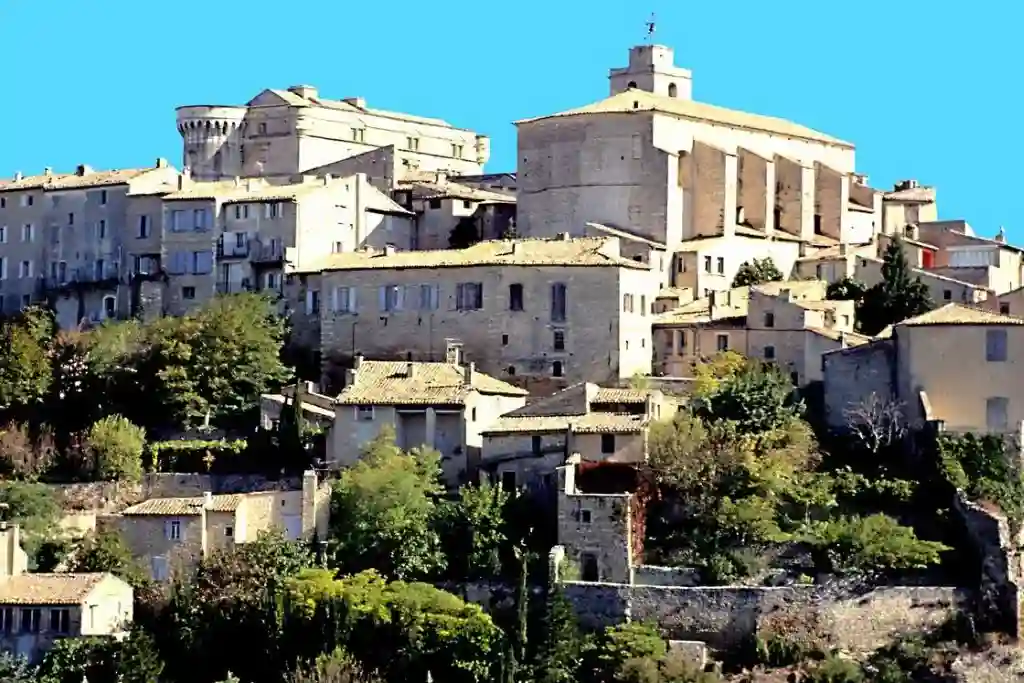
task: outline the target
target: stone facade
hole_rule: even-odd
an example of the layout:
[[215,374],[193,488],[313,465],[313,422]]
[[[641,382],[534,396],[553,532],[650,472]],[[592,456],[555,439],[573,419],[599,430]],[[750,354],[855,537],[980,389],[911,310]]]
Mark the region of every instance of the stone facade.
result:
[[394,147],[399,171],[440,170],[460,174],[479,174],[490,155],[489,139],[470,131],[456,128],[445,121],[370,108],[362,98],[324,99],[312,86],[295,86],[285,90],[265,90],[242,106],[186,106],[177,108],[177,127],[183,141],[183,165],[191,169],[197,178],[212,180],[242,176],[287,176],[301,173],[383,148]]
[[[481,243],[468,249],[402,253],[397,251],[332,256],[319,277],[321,357],[361,355],[382,359],[440,360],[450,340],[460,343],[467,361],[474,361],[481,371],[518,384],[550,379],[565,385],[584,380],[613,384],[651,369],[649,313],[659,286],[656,275],[646,265],[621,257],[617,238],[557,238],[549,240],[513,240]],[[291,297],[312,296],[298,288]]]

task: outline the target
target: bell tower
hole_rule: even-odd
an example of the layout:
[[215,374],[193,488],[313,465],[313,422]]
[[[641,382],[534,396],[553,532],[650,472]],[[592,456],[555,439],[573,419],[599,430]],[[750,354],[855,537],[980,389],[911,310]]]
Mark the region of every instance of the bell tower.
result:
[[646,91],[662,96],[688,100],[692,99],[692,75],[690,70],[674,66],[674,51],[667,46],[652,44],[641,44],[630,49],[628,67],[611,69],[609,73],[610,95],[616,95],[632,88]]

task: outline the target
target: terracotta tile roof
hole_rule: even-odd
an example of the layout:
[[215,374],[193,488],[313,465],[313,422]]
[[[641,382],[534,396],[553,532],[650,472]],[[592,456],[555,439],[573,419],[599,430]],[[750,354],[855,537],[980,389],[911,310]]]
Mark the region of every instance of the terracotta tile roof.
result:
[[586,106],[551,115],[517,121],[516,125],[553,118],[609,113],[628,114],[642,112],[655,112],[686,119],[715,123],[738,128],[750,129],[821,142],[842,147],[853,148],[852,144],[787,120],[729,109],[695,101],[662,96],[640,90],[631,89]]
[[241,179],[237,184],[235,180],[206,182],[196,182],[181,189],[172,191],[164,196],[166,201],[185,200],[219,200],[225,203],[268,201],[289,201],[318,190],[323,190],[325,186],[322,181],[316,182],[281,184],[271,184],[262,179]]
[[576,434],[597,433],[639,433],[649,424],[649,418],[643,415],[624,414],[601,412],[592,412],[582,415],[546,416],[503,416],[482,431],[483,435],[494,435],[524,433],[558,432],[569,430]]
[[619,256],[611,247],[613,240],[606,238],[549,238],[544,239],[492,240],[481,242],[462,250],[399,251],[389,255],[382,252],[365,251],[333,254],[325,258],[315,270],[330,271],[405,268],[427,268],[501,266],[591,266],[610,266],[649,271],[649,266]]
[[114,578],[108,573],[27,573],[0,580],[0,605],[80,605],[95,588],[107,578]]
[[643,236],[630,231],[594,222],[587,222],[587,227],[609,235],[633,242],[641,243],[662,250],[666,249],[666,243],[657,241]]
[[891,201],[911,203],[930,203],[936,201],[936,190],[932,187],[918,186],[918,187],[902,189],[883,193],[883,199],[887,201]]
[[806,331],[825,337],[834,341],[840,341],[844,339],[852,346],[866,343],[872,340],[872,337],[852,332],[841,332],[837,330],[829,328],[807,327]]
[[950,303],[918,316],[913,317],[896,324],[896,326],[957,325],[1024,325],[1024,319],[957,303]]
[[514,194],[481,189],[451,181],[442,183],[422,181],[399,181],[397,189],[411,191],[413,198],[425,200],[451,198],[483,202],[516,203],[516,198]]
[[[142,516],[146,515],[159,516],[186,516],[199,515],[204,502],[204,497],[180,497],[176,498],[153,498],[129,507],[121,513],[127,516]],[[245,498],[243,494],[213,495],[211,512],[235,512]]]
[[269,89],[273,93],[292,106],[317,106],[334,110],[368,114],[380,117],[459,130],[449,123],[440,119],[419,116],[408,114],[358,106],[351,101],[322,99],[318,97],[304,97],[287,90]]
[[668,287],[660,290],[656,296],[656,299],[669,298],[692,298],[693,294],[693,289],[689,287]]
[[75,173],[69,174],[46,174],[24,177],[18,181],[11,179],[5,180],[0,178],[0,192],[31,190],[35,189],[48,191],[55,190],[86,189],[92,187],[114,186],[126,184],[140,175],[157,169],[151,168],[130,169],[88,172],[81,175]]
[[649,418],[644,415],[624,414],[593,412],[586,415],[571,419],[570,429],[573,433],[580,434],[609,433],[638,433],[643,431],[649,423]]
[[593,399],[592,403],[600,403],[641,404],[646,403],[648,397],[653,392],[646,390],[623,388],[600,388]]
[[[354,383],[346,387],[336,399],[337,404],[352,405],[462,405],[471,389],[485,394],[513,396],[527,396],[529,392],[478,371],[473,372],[472,386],[466,385],[464,368],[455,364],[430,362],[370,361],[364,359],[357,369]],[[408,375],[410,365],[413,369],[413,377]]]

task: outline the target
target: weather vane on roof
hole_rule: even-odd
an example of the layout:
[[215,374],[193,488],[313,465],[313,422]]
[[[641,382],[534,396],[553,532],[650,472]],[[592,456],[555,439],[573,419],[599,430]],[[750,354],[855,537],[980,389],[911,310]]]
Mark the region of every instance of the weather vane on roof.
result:
[[645,38],[645,42],[650,41],[655,32],[656,28],[655,18],[655,14],[652,12],[651,16],[648,22],[646,22],[647,32]]

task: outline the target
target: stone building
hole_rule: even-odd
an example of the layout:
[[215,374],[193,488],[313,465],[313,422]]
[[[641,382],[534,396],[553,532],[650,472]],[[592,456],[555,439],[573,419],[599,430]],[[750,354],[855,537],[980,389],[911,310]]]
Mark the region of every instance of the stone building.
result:
[[[302,173],[361,155],[372,157],[376,150],[393,146],[399,175],[407,171],[445,171],[455,174],[479,175],[490,154],[490,145],[487,137],[454,126],[442,120],[370,108],[364,99],[356,97],[334,100],[322,98],[316,88],[308,85],[281,90],[267,89],[242,106],[185,106],[177,108],[177,127],[183,141],[183,165],[192,170],[194,177],[204,180],[260,176],[289,176]],[[366,167],[348,169],[347,173],[370,173]]]
[[622,229],[666,245],[670,253],[689,240],[718,238],[719,253],[699,254],[697,268],[710,256],[714,265],[706,271],[721,276],[718,286],[700,285],[699,289],[726,289],[743,261],[770,253],[784,262],[795,260],[800,243],[815,247],[869,242],[881,223],[881,202],[855,172],[854,145],[831,136],[782,119],[726,109],[692,100],[690,71],[674,66],[672,49],[654,44],[631,48],[628,67],[610,71],[610,98],[569,111],[518,121],[518,225],[523,236],[542,236],[568,232],[579,235],[587,221]]
[[392,429],[398,446],[406,450],[419,447],[431,448],[439,452],[444,479],[451,485],[464,484],[479,461],[483,429],[501,415],[523,406],[526,401],[526,391],[478,371],[473,362],[462,364],[456,348],[452,348],[450,358],[445,362],[405,362],[365,360],[357,355],[351,369],[346,372],[345,387],[334,400],[336,416],[329,436],[328,459],[333,465],[350,466],[358,460],[365,446],[380,434],[385,427]]
[[523,407],[505,414],[487,426],[483,433],[481,470],[508,490],[550,482],[557,469],[565,464],[570,454],[578,454],[583,462],[643,463],[648,457],[648,429],[652,421],[672,418],[679,406],[679,401],[658,390],[601,387],[591,383],[580,383],[551,396],[535,400]]
[[956,303],[952,303],[896,324],[879,339],[855,347],[838,349],[823,356],[824,389],[826,418],[832,427],[842,429],[848,427],[852,412],[876,411],[882,407],[896,408],[901,419],[914,428],[928,422],[941,422],[945,430],[957,432],[998,433],[1019,435],[1024,421],[1024,386],[1019,379],[1024,358],[1019,351],[1024,348],[1024,319],[996,313]]
[[855,317],[853,301],[831,301],[826,299],[827,282],[818,280],[775,282],[712,293],[710,297],[694,301],[658,315],[653,322],[655,373],[675,377],[691,377],[695,364],[720,352],[731,349],[748,357],[774,363],[799,386],[821,380],[822,355],[828,351],[866,342],[869,338],[854,332]]
[[547,394],[582,380],[614,383],[650,371],[651,358],[649,314],[660,282],[645,262],[622,257],[617,237],[571,238],[564,236],[550,239],[484,241],[466,249],[406,252],[390,249],[331,255],[311,272],[294,274],[287,292],[297,338],[318,339],[324,361],[360,355],[378,359],[439,360],[444,358],[449,340],[461,344],[465,358],[490,375],[528,386],[546,387]]
[[50,168],[35,176],[16,175],[11,179],[0,179],[0,311],[10,313],[34,302],[52,301],[55,307],[61,327],[74,327],[84,320],[94,322],[125,314],[121,302],[131,264],[127,254],[133,237],[157,231],[158,214],[136,214],[131,211],[129,195],[164,186],[177,177],[177,171],[160,158],[152,168],[98,171],[82,164],[72,173],[54,173]]
[[496,191],[463,184],[447,178],[446,173],[432,173],[429,180],[401,181],[393,194],[397,202],[415,214],[415,226],[410,248],[415,250],[448,249],[453,230],[457,227],[470,229],[477,240],[491,240],[505,237],[515,230],[516,212],[515,194],[505,191]]
[[134,556],[156,581],[168,581],[192,570],[198,562],[213,552],[256,540],[260,533],[278,529],[289,540],[326,538],[329,515],[330,484],[319,482],[315,472],[304,473],[301,489],[220,495],[206,494],[197,497],[153,498],[129,507],[119,514],[97,517],[97,530],[116,530]]
[[[269,181],[258,177],[216,182],[197,182],[187,174],[181,174],[175,187],[163,190],[159,197],[161,209],[159,229],[153,238],[133,243],[127,252],[139,274],[162,273],[165,277],[151,286],[162,313],[181,314],[219,294],[261,290],[282,293],[285,265],[298,268],[319,260],[332,253],[395,244],[408,248],[413,234],[412,213],[398,205],[359,174],[337,179],[331,176]],[[151,195],[132,197],[141,203],[151,202]]]
[[0,529],[0,649],[38,661],[57,640],[72,637],[119,637],[127,634],[133,618],[133,591],[130,585],[109,573],[27,573],[28,558],[21,546],[18,526],[4,524]]

